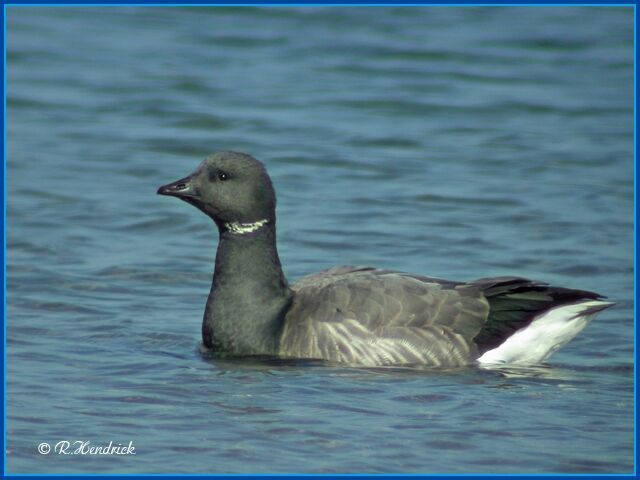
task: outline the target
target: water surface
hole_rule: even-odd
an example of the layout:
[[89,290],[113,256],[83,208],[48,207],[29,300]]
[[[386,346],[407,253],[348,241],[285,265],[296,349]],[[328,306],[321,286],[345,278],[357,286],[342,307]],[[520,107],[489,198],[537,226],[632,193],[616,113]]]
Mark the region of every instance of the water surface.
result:
[[[467,473],[630,472],[633,467],[633,9],[548,7],[300,8],[9,7],[7,14],[7,468],[10,473],[141,473],[346,472]],[[200,323],[210,283],[217,238],[212,223],[189,205],[154,195],[158,186],[188,174],[206,154],[223,149],[243,150],[266,162],[279,194],[279,250],[289,280],[337,264],[363,264],[461,280],[509,273],[602,293],[618,303],[543,366],[517,371],[362,369],[301,362],[215,360],[199,353]],[[37,445],[82,439],[96,445],[134,441],[136,456],[40,455]]]

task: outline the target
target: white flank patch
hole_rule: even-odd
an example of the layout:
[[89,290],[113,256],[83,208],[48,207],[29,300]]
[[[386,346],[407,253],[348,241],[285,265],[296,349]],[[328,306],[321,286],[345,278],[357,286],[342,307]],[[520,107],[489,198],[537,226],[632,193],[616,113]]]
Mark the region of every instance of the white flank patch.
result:
[[237,234],[243,234],[255,232],[267,223],[268,223],[268,219],[264,219],[251,223],[245,223],[233,222],[225,223],[225,227],[232,233]]
[[581,331],[598,312],[585,314],[595,307],[612,305],[608,302],[591,300],[578,303],[556,307],[535,318],[531,324],[517,331],[499,346],[484,353],[478,360],[481,365],[507,364],[518,365],[536,364],[543,361],[568,342]]

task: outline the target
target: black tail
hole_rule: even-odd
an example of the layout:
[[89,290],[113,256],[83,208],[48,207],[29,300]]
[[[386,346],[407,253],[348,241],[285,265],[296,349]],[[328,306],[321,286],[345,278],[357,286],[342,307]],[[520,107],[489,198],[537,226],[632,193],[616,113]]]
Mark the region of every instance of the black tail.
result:
[[[537,316],[553,308],[586,300],[598,300],[607,298],[593,292],[551,286],[547,284],[516,277],[497,277],[476,280],[472,283],[481,288],[490,305],[489,318],[474,340],[481,354],[498,346],[514,333],[530,324]],[[606,308],[611,305],[606,305],[600,308]]]

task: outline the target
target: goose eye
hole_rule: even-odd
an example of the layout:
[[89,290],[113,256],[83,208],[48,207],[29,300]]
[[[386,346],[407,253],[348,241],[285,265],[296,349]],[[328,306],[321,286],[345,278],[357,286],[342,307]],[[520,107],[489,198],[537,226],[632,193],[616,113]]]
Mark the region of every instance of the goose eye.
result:
[[229,177],[227,173],[221,171],[219,172],[218,172],[217,176],[220,181],[224,181],[229,179]]

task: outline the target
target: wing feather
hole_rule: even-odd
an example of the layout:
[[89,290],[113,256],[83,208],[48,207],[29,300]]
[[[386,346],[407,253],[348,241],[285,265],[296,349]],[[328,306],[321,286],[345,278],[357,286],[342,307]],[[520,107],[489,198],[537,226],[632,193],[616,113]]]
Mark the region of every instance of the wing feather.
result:
[[295,296],[287,316],[281,337],[281,353],[285,355],[367,365],[420,364],[435,366],[450,366],[470,363],[476,355],[475,346],[472,341],[486,321],[489,307],[486,299],[479,288],[458,283],[388,271],[359,267],[337,267],[303,279],[292,286]]

